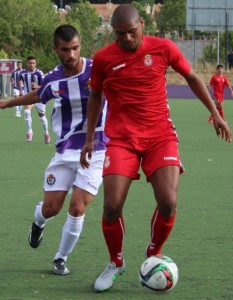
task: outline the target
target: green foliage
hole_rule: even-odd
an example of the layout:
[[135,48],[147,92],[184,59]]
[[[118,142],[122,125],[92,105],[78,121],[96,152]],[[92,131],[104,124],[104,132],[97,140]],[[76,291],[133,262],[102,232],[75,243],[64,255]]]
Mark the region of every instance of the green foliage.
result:
[[142,1],[133,1],[132,3],[138,10],[140,14],[144,21],[144,26],[143,30],[144,34],[151,35],[155,35],[156,29],[156,25],[151,17],[151,15],[146,13],[145,6],[146,5],[140,2]]
[[[220,45],[219,50],[219,58],[220,62],[224,64],[226,61],[226,53],[231,49],[233,49],[233,32],[228,32],[228,43],[229,41],[227,52],[226,50],[226,46],[227,42],[226,39],[227,37],[225,32],[220,32],[220,36],[219,41]],[[203,60],[206,62],[210,63],[214,63],[216,62],[217,54],[217,40],[216,42],[216,46],[210,45],[206,46],[204,50]]]
[[7,53],[2,49],[0,49],[0,58],[3,59],[8,59],[9,58]]
[[72,9],[68,14],[62,15],[54,11],[53,2],[49,0],[23,0],[25,1],[17,0],[0,0],[0,49],[3,49],[7,53],[9,57],[20,57],[24,62],[28,55],[34,55],[37,59],[38,65],[45,73],[59,63],[52,51],[52,39],[55,28],[59,25],[65,23],[69,23],[76,27],[79,31],[82,39],[82,55],[87,56],[91,56],[93,52],[93,44],[99,24],[99,18],[95,10],[88,1],[79,1],[79,3],[71,4]]
[[164,36],[166,32],[167,33],[175,31],[177,31],[180,37],[183,33],[185,31],[186,25],[186,0],[164,0],[164,4],[161,8],[160,12],[156,14],[156,19],[157,25],[161,35]]
[[96,36],[96,33],[99,27],[99,17],[95,9],[91,6],[89,1],[80,1],[80,3],[76,4],[71,4],[71,10],[69,14],[67,15],[66,19],[67,23],[69,23],[75,26],[78,30],[80,34],[82,43],[82,55],[88,57],[92,56],[92,55],[95,50],[95,46],[94,48],[93,42]]

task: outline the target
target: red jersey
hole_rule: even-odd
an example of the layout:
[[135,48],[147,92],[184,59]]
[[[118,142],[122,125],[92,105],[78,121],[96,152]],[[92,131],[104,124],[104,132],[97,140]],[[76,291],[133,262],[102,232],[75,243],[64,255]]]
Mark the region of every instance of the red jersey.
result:
[[210,81],[209,85],[212,86],[213,86],[214,94],[215,99],[220,101],[221,103],[224,99],[224,90],[225,86],[228,87],[230,86],[230,84],[226,76],[224,75],[220,75],[216,74],[214,75],[213,75]]
[[142,138],[155,137],[163,135],[174,126],[170,118],[170,112],[167,100],[166,83],[166,71],[169,66],[182,75],[188,74],[191,68],[188,62],[175,44],[170,40],[149,36],[143,36],[142,45],[134,52],[129,52],[125,51],[119,47],[117,41],[105,47],[96,53],[93,62],[91,85],[93,91],[99,91],[103,90],[108,102],[108,115],[105,129],[106,133],[109,138],[120,138],[137,137]]

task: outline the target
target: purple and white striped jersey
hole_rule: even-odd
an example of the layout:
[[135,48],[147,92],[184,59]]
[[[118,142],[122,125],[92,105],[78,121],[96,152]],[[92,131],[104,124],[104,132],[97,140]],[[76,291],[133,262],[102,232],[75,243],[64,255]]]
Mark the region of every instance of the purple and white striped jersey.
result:
[[[71,149],[75,150],[82,149],[86,139],[87,121],[87,102],[90,91],[90,82],[92,63],[91,59],[82,58],[83,60],[83,67],[80,73],[77,74],[70,77],[65,76],[62,65],[59,65],[48,73],[44,78],[42,85],[38,90],[37,93],[43,104],[46,104],[49,100],[53,99],[54,101],[53,109],[51,118],[52,128],[56,135],[56,151],[63,154],[66,149]],[[95,133],[94,142],[94,150],[105,150],[105,143],[107,139],[104,133],[104,128],[106,116],[106,101],[104,101],[103,108],[98,121]]]
[[36,68],[33,72],[30,72],[26,70],[28,69],[24,69],[20,72],[19,76],[19,80],[23,82],[24,88],[24,94],[26,94],[32,91],[32,82],[36,83],[37,85],[41,86],[43,80],[44,72]]
[[18,86],[19,75],[22,71],[22,68],[21,70],[17,69],[16,69],[12,72],[11,77],[12,79],[13,77],[13,88],[15,89],[19,89]]

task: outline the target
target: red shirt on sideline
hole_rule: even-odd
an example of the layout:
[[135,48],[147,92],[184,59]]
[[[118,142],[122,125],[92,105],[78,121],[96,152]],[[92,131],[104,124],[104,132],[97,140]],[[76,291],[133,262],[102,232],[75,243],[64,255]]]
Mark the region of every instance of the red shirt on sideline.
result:
[[230,84],[226,76],[224,75],[220,75],[217,74],[213,75],[209,83],[209,85],[213,87],[214,92],[214,96],[216,100],[217,100],[221,103],[223,102],[224,98],[224,88],[230,86]]

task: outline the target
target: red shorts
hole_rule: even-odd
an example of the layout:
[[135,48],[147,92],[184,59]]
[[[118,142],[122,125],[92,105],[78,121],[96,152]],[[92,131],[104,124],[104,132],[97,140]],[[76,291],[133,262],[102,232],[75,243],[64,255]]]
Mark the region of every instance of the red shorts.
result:
[[103,171],[103,176],[110,174],[117,174],[129,177],[135,179],[140,179],[139,169],[141,165],[143,171],[147,178],[160,168],[169,165],[175,165],[180,167],[180,173],[184,172],[184,169],[181,163],[178,150],[178,136],[173,132],[165,137],[151,138],[133,138],[125,140],[112,139],[108,142],[105,157]]

